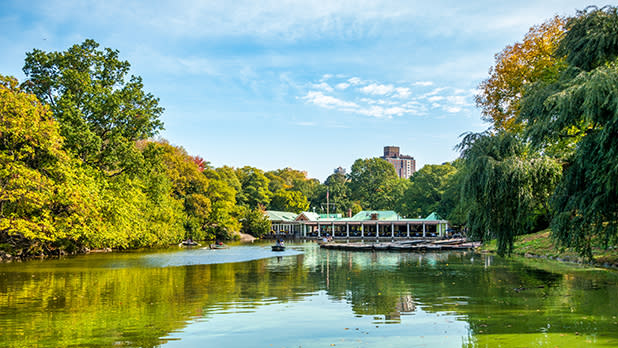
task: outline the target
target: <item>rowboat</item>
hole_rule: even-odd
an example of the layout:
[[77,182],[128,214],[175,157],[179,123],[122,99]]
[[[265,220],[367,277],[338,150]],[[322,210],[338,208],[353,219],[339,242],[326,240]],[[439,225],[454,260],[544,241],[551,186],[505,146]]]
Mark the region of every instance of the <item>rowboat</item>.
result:
[[276,244],[278,245],[273,245],[272,247],[272,251],[278,252],[283,251],[285,250],[285,246],[284,245]]
[[230,247],[224,244],[210,244],[209,247],[211,249],[226,249]]

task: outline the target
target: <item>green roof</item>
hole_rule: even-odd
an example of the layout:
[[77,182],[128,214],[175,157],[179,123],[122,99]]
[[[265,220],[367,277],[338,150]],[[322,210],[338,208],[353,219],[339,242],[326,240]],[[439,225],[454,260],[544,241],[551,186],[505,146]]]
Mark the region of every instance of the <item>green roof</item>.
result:
[[[387,211],[370,210],[366,211],[362,211],[358,213],[352,217],[347,220],[351,221],[356,221],[379,220],[399,220],[402,218],[394,211]],[[372,219],[373,216],[376,219]]]
[[328,214],[319,214],[319,218],[322,219],[338,219],[342,218],[342,214],[338,213],[332,213]]
[[425,220],[443,220],[436,212],[432,212],[430,215],[425,218]]
[[303,215],[311,221],[316,221],[320,219],[320,215],[314,212],[303,212],[297,216],[298,219],[298,216]]
[[298,214],[291,212],[277,211],[267,210],[266,213],[270,221],[289,221],[291,222],[294,221]]
[[[300,213],[305,215],[310,221],[332,222],[343,221],[357,222],[364,221],[402,221],[415,222],[444,220],[435,212],[423,219],[410,219],[402,218],[399,214],[394,211],[386,210],[387,211],[377,210],[368,210],[366,211],[362,211],[350,218],[345,218],[341,217],[341,214],[319,214],[311,212],[306,212]],[[270,221],[294,222],[300,214],[289,212],[267,210],[266,213]]]

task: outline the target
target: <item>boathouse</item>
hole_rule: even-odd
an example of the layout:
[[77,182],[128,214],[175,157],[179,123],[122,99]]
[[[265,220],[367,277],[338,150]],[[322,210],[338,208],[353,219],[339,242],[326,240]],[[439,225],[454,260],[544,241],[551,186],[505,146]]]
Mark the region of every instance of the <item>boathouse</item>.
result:
[[337,239],[343,238],[348,239],[390,238],[439,237],[445,237],[449,222],[441,218],[435,212],[425,218],[413,219],[403,218],[394,211],[384,211],[372,210],[370,211],[362,211],[351,217],[344,217],[340,214],[319,214],[311,212],[302,212],[298,214],[274,211],[266,211],[272,225],[272,233],[281,234],[302,238],[321,238],[325,236],[331,236]]

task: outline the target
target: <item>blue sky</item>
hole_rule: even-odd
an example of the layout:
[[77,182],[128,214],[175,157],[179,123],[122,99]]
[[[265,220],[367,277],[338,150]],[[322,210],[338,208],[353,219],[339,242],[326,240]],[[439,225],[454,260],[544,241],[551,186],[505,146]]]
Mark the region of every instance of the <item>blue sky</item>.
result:
[[349,168],[356,159],[380,156],[385,145],[401,146],[401,152],[416,157],[418,169],[426,164],[437,164],[455,159],[458,155],[453,149],[462,133],[487,129],[473,101],[477,86],[488,74],[496,53],[508,45],[521,40],[529,28],[555,15],[571,15],[591,3],[582,1],[424,1],[230,1],[4,1],[0,2],[0,44],[4,51],[0,58],[0,74],[24,78],[22,68],[26,52],[36,48],[48,51],[61,51],[90,37],[105,47],[119,49],[121,58],[132,63],[131,73],[142,77],[147,91],[160,98],[165,128],[160,135],[174,144],[183,146],[190,154],[202,156],[214,166],[253,166],[266,170],[288,167],[307,171],[309,176],[324,180],[338,166]]

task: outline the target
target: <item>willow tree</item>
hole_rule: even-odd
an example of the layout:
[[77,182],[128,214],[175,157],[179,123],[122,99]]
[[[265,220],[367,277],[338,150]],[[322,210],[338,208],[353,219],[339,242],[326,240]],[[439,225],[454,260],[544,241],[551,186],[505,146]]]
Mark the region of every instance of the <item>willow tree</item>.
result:
[[557,50],[557,54],[565,59],[568,66],[561,74],[558,81],[550,83],[538,83],[528,90],[522,103],[521,118],[527,125],[527,133],[533,144],[541,148],[564,139],[577,139],[569,156],[564,159],[565,174],[552,200],[555,214],[552,224],[553,237],[564,246],[573,247],[588,257],[592,257],[592,246],[596,239],[606,246],[618,243],[618,136],[618,35],[618,8],[610,6],[602,8],[590,7],[568,20],[566,35]]
[[538,214],[548,214],[547,200],[560,177],[561,169],[557,162],[547,157],[543,157],[530,152],[528,147],[517,137],[507,132],[500,132],[494,135],[487,133],[472,133],[465,136],[459,146],[462,153],[463,164],[462,173],[462,193],[463,205],[468,207],[467,225],[469,229],[469,234],[473,239],[480,240],[497,239],[498,253],[502,255],[511,253],[515,236],[531,232]]

